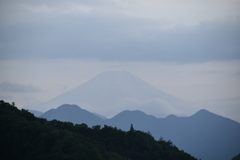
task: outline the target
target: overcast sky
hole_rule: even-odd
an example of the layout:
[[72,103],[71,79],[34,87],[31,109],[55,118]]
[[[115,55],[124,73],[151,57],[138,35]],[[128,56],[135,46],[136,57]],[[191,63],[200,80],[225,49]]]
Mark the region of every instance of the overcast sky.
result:
[[[47,0],[38,1],[27,0],[0,0],[0,98],[9,101],[13,101],[20,107],[30,107],[46,101],[87,81],[99,73],[110,70],[126,70],[164,91],[187,101],[200,101],[205,105],[222,106],[214,110],[218,113],[236,119],[236,113],[240,113],[240,86],[240,0],[170,0],[166,1],[160,0]],[[225,109],[224,104],[231,99],[232,107]]]

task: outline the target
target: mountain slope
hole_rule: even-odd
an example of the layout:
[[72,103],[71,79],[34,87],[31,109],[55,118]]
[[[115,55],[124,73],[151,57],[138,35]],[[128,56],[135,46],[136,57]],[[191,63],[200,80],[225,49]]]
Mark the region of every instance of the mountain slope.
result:
[[141,110],[147,113],[158,117],[162,117],[166,116],[170,114],[176,114],[181,115],[186,114],[187,111],[184,107],[184,102],[180,99],[166,93],[150,85],[139,78],[128,72],[124,71],[110,71],[108,72],[104,72],[96,76],[92,79],[85,83],[75,88],[56,97],[42,105],[37,107],[41,110],[46,110],[51,108],[55,108],[63,104],[76,104],[83,107],[91,112],[100,114],[105,116],[110,117],[122,111],[127,109],[132,110]]
[[157,120],[157,118],[153,116],[145,114],[144,112],[138,110],[132,111],[126,110],[118,114],[112,118],[105,121],[104,124],[110,125],[111,126],[115,126],[123,130],[127,131],[129,128],[130,124],[134,124],[134,127],[139,130],[148,131],[151,129],[152,124],[154,124]]
[[193,115],[189,117],[178,117],[170,116],[163,119],[159,119],[153,124],[149,130],[155,138],[159,138],[160,135],[166,139],[171,139],[177,147],[184,150],[198,158],[205,160],[209,160],[216,159],[221,160],[230,159],[240,151],[240,124],[234,121],[212,113],[205,110],[201,110]]
[[165,118],[155,118],[151,116],[138,112],[134,111],[127,111],[120,113],[121,116],[118,115],[109,120],[108,125],[117,126],[125,131],[132,122],[136,130],[150,131],[153,136],[157,139],[161,137],[172,140],[177,147],[184,150],[194,156],[201,159],[205,160],[209,160],[216,159],[221,160],[230,159],[240,151],[240,124],[234,121],[212,113],[206,110],[201,110],[189,117],[179,117],[172,115]]
[[88,124],[90,126],[98,124],[98,123],[103,120],[99,117],[87,111],[80,108],[79,106],[75,105],[70,105],[66,104],[61,106],[56,109],[52,109],[48,111],[41,115],[42,118],[46,118],[48,120],[52,120],[54,119],[59,120],[65,122],[71,122],[75,124],[79,124],[84,123]]

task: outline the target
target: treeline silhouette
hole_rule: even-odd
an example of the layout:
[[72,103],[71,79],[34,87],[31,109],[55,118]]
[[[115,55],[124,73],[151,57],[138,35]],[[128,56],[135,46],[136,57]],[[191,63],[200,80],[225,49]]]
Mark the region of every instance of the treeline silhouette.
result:
[[97,125],[90,128],[85,124],[75,124],[68,122],[61,122],[56,120],[48,121],[45,119],[36,117],[31,113],[24,109],[20,110],[6,102],[0,100],[0,159],[9,160],[15,159],[22,160],[20,159],[29,160],[43,160],[41,159],[49,160],[96,160],[197,160],[187,153],[178,149],[170,140],[166,141],[161,138],[157,141],[152,137],[150,133],[135,130],[131,124],[131,128],[127,133],[114,127],[104,125],[103,127]]
[[240,154],[238,154],[238,155],[232,158],[232,160],[240,160]]

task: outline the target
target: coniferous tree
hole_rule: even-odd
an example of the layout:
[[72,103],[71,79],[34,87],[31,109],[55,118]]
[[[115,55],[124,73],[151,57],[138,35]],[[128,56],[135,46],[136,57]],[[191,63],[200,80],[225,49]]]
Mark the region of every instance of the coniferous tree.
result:
[[130,132],[134,132],[135,131],[132,123],[130,127]]

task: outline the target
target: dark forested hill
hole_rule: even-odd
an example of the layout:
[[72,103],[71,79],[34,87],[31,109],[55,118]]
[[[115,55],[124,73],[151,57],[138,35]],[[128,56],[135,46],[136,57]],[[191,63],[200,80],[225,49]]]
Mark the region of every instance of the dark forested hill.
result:
[[232,158],[232,160],[240,160],[240,154],[238,154],[238,155]]
[[137,131],[133,129],[126,132],[118,129],[104,125],[104,127],[96,126],[90,128],[85,124],[75,124],[68,122],[61,122],[56,120],[48,121],[42,118],[37,118],[32,114],[25,110],[19,110],[15,107],[0,100],[0,159],[9,160],[15,159],[22,160],[20,159],[28,160],[57,159],[59,160],[64,159],[73,160],[77,159],[92,160],[104,160],[108,159],[110,160],[114,159],[119,160],[125,159],[140,160],[155,160],[159,159],[164,160],[196,160],[195,158],[174,146],[171,141],[166,141],[161,139],[157,141],[150,135],[148,133]]

